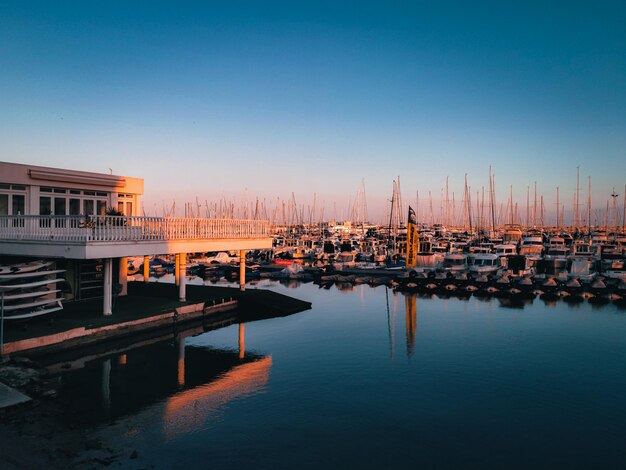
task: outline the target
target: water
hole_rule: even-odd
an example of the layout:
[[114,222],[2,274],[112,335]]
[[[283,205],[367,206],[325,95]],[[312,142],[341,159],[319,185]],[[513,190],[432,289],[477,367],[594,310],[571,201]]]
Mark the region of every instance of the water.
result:
[[334,468],[495,467],[622,467],[626,458],[623,442],[626,422],[626,312],[611,304],[597,309],[588,304],[545,303],[539,299],[520,308],[510,308],[497,301],[424,298],[396,293],[382,286],[324,290],[310,283],[291,288],[264,280],[260,286],[313,302],[313,309],[291,316],[229,327],[179,339],[140,345],[124,354],[112,353],[64,373],[61,399],[67,403],[69,418],[120,447],[138,449],[140,458],[124,462],[124,466],[170,468]]

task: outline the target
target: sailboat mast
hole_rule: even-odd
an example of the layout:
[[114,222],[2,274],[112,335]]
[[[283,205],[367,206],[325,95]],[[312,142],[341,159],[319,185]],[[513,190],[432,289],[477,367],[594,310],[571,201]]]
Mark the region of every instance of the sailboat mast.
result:
[[575,198],[574,205],[575,203],[574,210],[574,221],[575,229],[578,229],[580,224],[579,215],[579,205],[580,183],[580,179],[579,166],[577,166],[577,182]]
[[537,183],[535,180],[534,185],[534,200],[532,221],[533,227],[536,227],[537,223]]
[[589,176],[589,187],[587,197],[587,228],[589,232],[589,235],[591,235],[591,176]]
[[446,175],[446,215],[444,225],[445,223],[446,227],[450,225],[450,209],[449,211],[450,205],[450,200],[448,196],[448,178]]
[[556,189],[557,193],[557,199],[556,206],[557,204],[556,223],[556,228],[558,231],[559,227],[559,221],[560,223],[559,216],[559,210],[560,206],[559,195],[559,188],[558,185]]
[[495,232],[495,183],[494,178],[496,177],[492,175],[491,170],[491,166],[489,166],[489,174],[490,194],[491,216],[491,222],[492,232]]

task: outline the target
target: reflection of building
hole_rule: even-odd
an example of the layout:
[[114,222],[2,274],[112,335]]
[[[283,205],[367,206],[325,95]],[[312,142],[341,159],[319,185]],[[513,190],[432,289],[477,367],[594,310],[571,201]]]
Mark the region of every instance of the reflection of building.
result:
[[[211,348],[185,345],[185,336],[202,332],[202,328],[179,334],[175,339],[162,340],[133,347],[87,362],[79,359],[67,364],[75,369],[63,372],[63,389],[58,399],[67,407],[68,419],[86,424],[109,420],[130,414],[135,415],[132,421],[151,423],[157,418],[162,424],[162,429],[166,438],[193,430],[207,421],[216,410],[233,399],[257,392],[267,384],[272,363],[272,357],[247,354],[242,350],[219,350]],[[243,346],[244,326],[239,326],[239,346]]]
[[57,266],[66,270],[65,276],[70,287],[65,294],[65,300],[78,300],[96,297],[103,297],[103,313],[109,315],[111,311],[114,279],[120,294],[126,294],[128,257],[144,256],[144,274],[147,280],[148,255],[176,255],[180,299],[185,300],[185,257],[187,253],[218,251],[239,251],[241,260],[245,261],[245,250],[270,248],[269,222],[260,220],[233,220],[202,218],[149,217],[141,216],[140,200],[144,186],[143,179],[123,176],[0,162],[0,254],[7,262],[36,258],[59,260]]

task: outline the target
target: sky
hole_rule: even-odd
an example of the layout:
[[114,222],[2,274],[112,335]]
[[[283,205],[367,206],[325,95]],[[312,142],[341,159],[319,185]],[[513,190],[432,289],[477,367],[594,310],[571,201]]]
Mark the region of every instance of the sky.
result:
[[626,179],[626,2],[452,2],[335,1],[269,2],[47,1],[5,0],[0,5],[0,160],[126,175],[145,178],[145,204],[148,211],[175,201],[179,208],[192,201],[293,199],[301,206],[326,205],[326,215],[345,216],[363,181],[370,220],[385,220],[394,181],[400,176],[403,202],[426,205],[429,191],[437,211],[446,177],[459,209],[466,173],[472,194],[487,186],[490,165],[495,175],[498,202],[505,204],[512,186],[515,202],[525,207],[528,188],[536,184],[549,212],[555,207],[557,186],[570,214],[579,167],[584,202],[589,175],[592,179],[594,207],[603,208],[613,189],[622,196]]

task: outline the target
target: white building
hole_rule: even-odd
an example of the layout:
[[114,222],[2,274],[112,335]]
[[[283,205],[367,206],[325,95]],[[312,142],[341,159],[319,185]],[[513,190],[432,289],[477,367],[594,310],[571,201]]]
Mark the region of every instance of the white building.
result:
[[[149,217],[140,216],[140,198],[143,193],[143,179],[131,177],[10,163],[0,161],[0,264],[25,258],[54,259],[64,269],[69,290],[65,294],[66,300],[79,300],[95,296],[103,296],[103,314],[111,314],[111,306],[114,260],[117,267],[117,282],[121,287],[121,295],[125,295],[127,256],[145,256],[145,267],[149,255],[175,254],[181,271],[179,297],[185,299],[185,257],[187,253],[215,251],[239,251],[243,262],[246,250],[272,248],[268,221],[195,218]],[[113,208],[123,215],[105,215]],[[104,275],[97,276],[99,268]],[[246,265],[242,262],[242,273]]]

